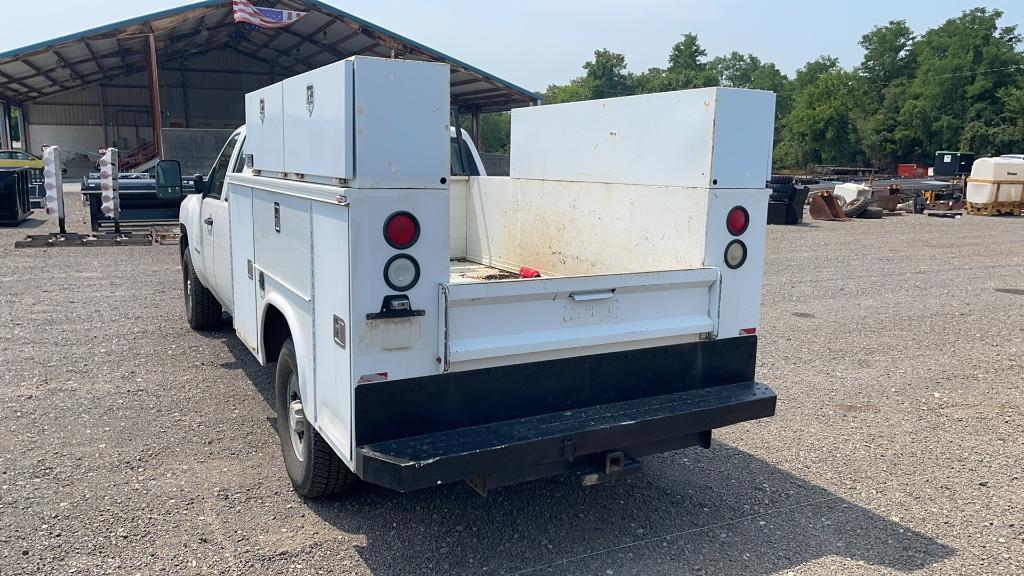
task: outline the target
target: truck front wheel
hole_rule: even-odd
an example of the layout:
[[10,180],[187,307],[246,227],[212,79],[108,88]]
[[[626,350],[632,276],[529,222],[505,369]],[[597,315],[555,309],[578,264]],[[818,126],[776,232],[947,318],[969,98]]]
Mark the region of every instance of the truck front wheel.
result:
[[222,320],[222,307],[210,291],[201,282],[195,272],[191,258],[189,246],[184,246],[182,254],[182,274],[186,316],[190,326],[196,330],[210,330],[218,328]]
[[277,363],[275,392],[276,398],[277,428],[286,469],[289,477],[297,493],[304,497],[315,498],[346,492],[355,485],[357,478],[340,459],[331,447],[306,419],[302,403],[294,345],[289,337],[282,346]]

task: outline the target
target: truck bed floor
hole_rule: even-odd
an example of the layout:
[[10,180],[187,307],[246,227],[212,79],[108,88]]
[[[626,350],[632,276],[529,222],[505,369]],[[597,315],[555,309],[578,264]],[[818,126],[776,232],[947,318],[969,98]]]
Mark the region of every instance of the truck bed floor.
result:
[[450,281],[453,283],[462,283],[483,282],[499,280],[503,280],[520,279],[520,274],[504,270],[466,260],[450,260]]

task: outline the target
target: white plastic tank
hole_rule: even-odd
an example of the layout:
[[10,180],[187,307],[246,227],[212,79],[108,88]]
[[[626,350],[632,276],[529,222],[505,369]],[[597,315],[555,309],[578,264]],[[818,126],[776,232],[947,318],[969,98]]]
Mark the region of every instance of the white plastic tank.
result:
[[992,158],[980,158],[974,162],[970,176],[967,181],[967,189],[966,194],[968,202],[979,204],[988,204],[996,202],[1021,202],[1024,189],[1024,159],[1004,156]]

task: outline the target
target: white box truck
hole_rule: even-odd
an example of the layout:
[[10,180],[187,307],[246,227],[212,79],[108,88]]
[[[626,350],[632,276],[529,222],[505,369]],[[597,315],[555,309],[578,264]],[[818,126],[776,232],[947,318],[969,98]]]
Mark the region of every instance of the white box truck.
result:
[[[297,492],[309,498],[345,491],[357,478],[402,491],[467,479],[478,491],[551,475],[576,472],[587,485],[636,471],[642,456],[692,446],[709,447],[712,429],[775,414],[776,394],[754,380],[775,96],[769,92],[715,88],[513,110],[511,177],[482,175],[473,145],[450,125],[448,66],[434,63],[355,57],[283,81],[246,96],[246,125],[232,136],[207,178],[181,205],[181,253],[186,315],[194,329],[217,328],[229,312],[236,333],[263,365],[275,365],[277,426],[287,472]],[[156,169],[162,195],[180,194],[180,166],[167,160]]]

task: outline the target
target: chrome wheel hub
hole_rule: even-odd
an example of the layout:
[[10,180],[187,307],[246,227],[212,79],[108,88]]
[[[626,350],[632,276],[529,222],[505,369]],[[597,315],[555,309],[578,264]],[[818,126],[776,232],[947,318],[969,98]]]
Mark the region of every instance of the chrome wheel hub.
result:
[[307,439],[308,433],[308,424],[305,418],[303,407],[299,390],[299,385],[297,375],[293,373],[289,378],[287,399],[288,403],[288,420],[289,434],[293,450],[298,460],[303,462],[304,458],[304,444]]

